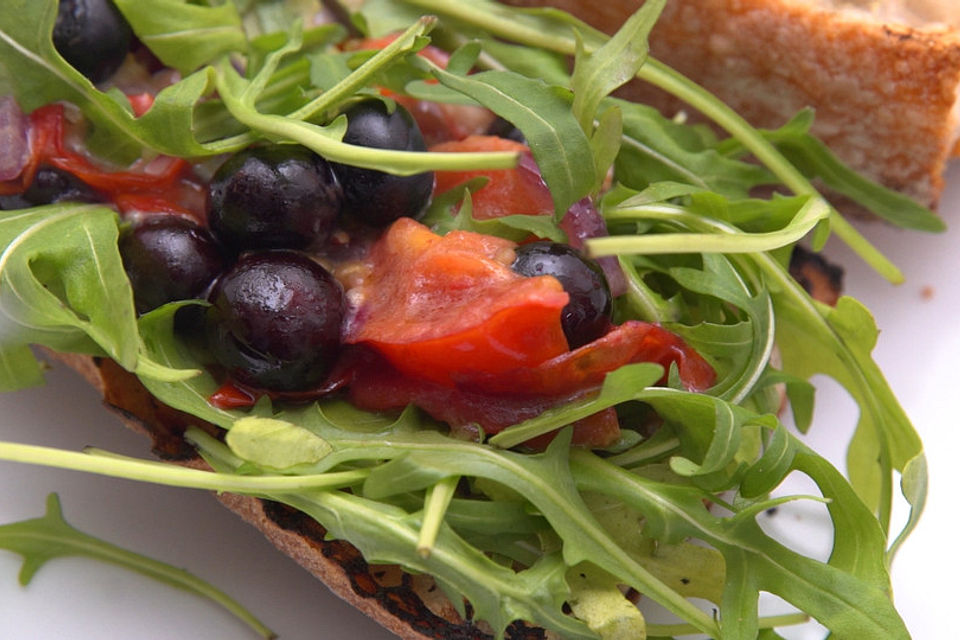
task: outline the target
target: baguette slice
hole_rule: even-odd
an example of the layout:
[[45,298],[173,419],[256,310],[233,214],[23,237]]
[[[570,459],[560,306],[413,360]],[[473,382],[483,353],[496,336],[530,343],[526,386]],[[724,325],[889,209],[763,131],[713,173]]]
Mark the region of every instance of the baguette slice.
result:
[[[222,503],[258,529],[279,549],[291,557],[329,587],[332,591],[398,636],[410,640],[479,640],[493,637],[483,625],[465,621],[428,576],[407,574],[394,567],[368,564],[357,550],[346,542],[325,539],[325,530],[310,518],[284,506],[250,497],[222,493],[218,497]],[[151,438],[155,453],[165,460],[193,467],[205,467],[182,437],[184,429],[198,420],[163,405],[153,398],[137,379],[110,360],[48,351],[49,357],[62,362],[81,373],[103,395],[106,405],[119,412],[130,428]],[[636,3],[611,2],[593,5],[589,15],[582,15],[602,28],[615,29]],[[508,628],[506,638],[514,640],[545,640],[556,636],[519,622]],[[577,13],[579,2],[572,0],[550,0],[550,4]],[[672,16],[688,0],[672,0],[668,6]],[[955,68],[960,69],[960,46],[954,41]],[[709,4],[717,11],[731,3],[706,1],[703,8]],[[751,117],[756,117],[757,107],[751,106],[746,110]],[[944,152],[940,168],[947,157]],[[930,185],[934,174],[928,174]]]
[[[839,157],[859,172],[926,205],[935,207],[943,187],[942,175],[949,159],[960,152],[960,4],[952,0],[891,0],[848,2],[819,0],[670,0],[651,36],[651,54],[707,88],[758,127],[777,128],[805,106],[816,109],[814,131]],[[586,3],[579,0],[504,0],[510,4],[525,6],[553,6],[570,12],[607,33],[616,30],[640,4],[640,0]],[[631,98],[648,102],[669,116],[683,110],[685,106],[656,88],[637,81],[626,90]]]

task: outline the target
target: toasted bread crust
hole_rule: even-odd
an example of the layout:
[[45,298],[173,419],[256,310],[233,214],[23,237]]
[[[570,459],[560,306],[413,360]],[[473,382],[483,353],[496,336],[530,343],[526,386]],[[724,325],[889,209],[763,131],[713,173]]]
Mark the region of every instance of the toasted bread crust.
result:
[[[957,99],[960,94],[960,34],[941,25],[923,29],[881,23],[865,12],[829,10],[796,0],[670,0],[651,36],[651,54],[709,89],[757,127],[777,127],[808,105],[817,111],[813,131],[854,169],[927,205],[935,205],[943,188],[942,174],[955,149],[958,122]],[[551,5],[568,11],[601,29],[612,33],[641,2],[630,2],[584,3],[578,0],[504,0],[510,4],[530,6]],[[627,89],[630,97],[648,102],[670,116],[686,107],[655,87],[637,82]]]

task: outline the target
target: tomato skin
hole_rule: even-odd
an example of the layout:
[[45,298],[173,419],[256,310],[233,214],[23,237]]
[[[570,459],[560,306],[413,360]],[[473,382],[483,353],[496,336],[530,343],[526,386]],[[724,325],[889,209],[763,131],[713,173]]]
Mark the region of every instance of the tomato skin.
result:
[[462,140],[443,143],[431,147],[431,151],[442,152],[509,151],[524,153],[530,159],[512,169],[469,171],[437,171],[434,194],[440,194],[477,177],[487,177],[489,182],[471,194],[472,216],[480,221],[513,214],[534,215],[551,215],[555,209],[548,189],[533,161],[528,146],[509,139],[483,135],[473,135]]
[[467,232],[453,232],[441,238],[411,219],[401,218],[374,246],[367,260],[367,276],[362,284],[346,294],[348,300],[360,300],[345,328],[344,341],[349,344],[365,344],[376,350],[404,375],[452,387],[464,376],[495,375],[518,368],[533,366],[568,351],[560,323],[560,312],[569,299],[557,280],[551,277],[525,278],[510,270],[513,243],[504,239]]

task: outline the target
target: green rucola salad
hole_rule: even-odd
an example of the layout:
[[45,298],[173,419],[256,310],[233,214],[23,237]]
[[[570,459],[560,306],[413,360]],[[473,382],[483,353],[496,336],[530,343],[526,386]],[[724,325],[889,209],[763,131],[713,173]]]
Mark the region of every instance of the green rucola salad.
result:
[[[791,252],[800,240],[819,248],[835,234],[889,281],[901,276],[811,185],[812,179],[903,228],[937,232],[942,224],[930,211],[849,171],[809,131],[814,115],[804,111],[775,131],[758,131],[702,89],[649,56],[646,38],[666,0],[649,0],[611,37],[555,10],[518,10],[485,0],[368,0],[344,22],[318,20],[322,9],[310,2],[114,0],[136,40],[123,68],[79,70],[53,36],[58,6],[54,0],[7,0],[0,16],[0,137],[9,142],[0,167],[0,361],[0,388],[11,390],[43,382],[32,346],[108,358],[135,375],[157,400],[197,418],[184,435],[213,471],[202,471],[96,451],[76,452],[0,442],[0,458],[164,484],[246,494],[290,505],[359,549],[368,560],[431,575],[457,608],[502,638],[517,619],[567,638],[659,638],[697,634],[726,639],[777,638],[776,627],[815,618],[839,639],[910,637],[891,601],[888,570],[895,551],[918,519],[925,497],[925,463],[920,439],[870,356],[878,334],[868,310],[848,296],[832,307],[812,299],[787,271]],[[220,164],[291,143],[310,150],[308,163],[335,176],[334,221],[307,242],[249,244],[222,234],[224,274],[212,289],[147,305],[117,244],[153,214],[200,220],[222,200]],[[293,381],[284,358],[242,343],[231,322],[228,284],[281,253],[302,272],[322,271],[325,287],[346,291],[334,354],[298,356]],[[574,296],[558,278],[510,271],[531,237],[580,246],[579,254],[599,259],[613,292],[598,333],[577,337],[560,325],[560,311]],[[844,475],[803,442],[812,414],[816,373],[835,378],[860,405]],[[484,135],[497,124],[523,142],[448,140],[433,150],[379,147],[352,138],[357,105],[372,104],[388,115],[410,108],[430,142],[457,137],[450,122]],[[346,205],[362,176],[416,177],[436,172],[431,201],[397,220],[347,219]],[[826,563],[795,552],[760,529],[759,514],[794,499],[826,503],[834,542]],[[684,100],[718,126],[691,126],[611,94],[636,76]],[[530,212],[497,176],[537,182],[548,206]],[[808,476],[821,494],[771,497],[771,493],[792,473]],[[765,619],[757,611],[761,591],[775,594],[797,609],[797,614]],[[671,624],[648,624],[629,598],[638,593],[676,617]],[[52,166],[69,198],[59,199],[25,179]],[[895,499],[911,507],[905,531],[890,531]],[[491,215],[488,185],[507,211]],[[131,77],[151,77],[152,86],[133,90]],[[414,291],[430,296],[430,309],[416,307]],[[795,428],[783,425],[783,393]]]

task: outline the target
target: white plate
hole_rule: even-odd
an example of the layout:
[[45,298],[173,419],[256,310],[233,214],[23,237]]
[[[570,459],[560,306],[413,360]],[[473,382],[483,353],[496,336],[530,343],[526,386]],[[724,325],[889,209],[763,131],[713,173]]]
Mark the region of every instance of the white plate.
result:
[[[174,489],[0,462],[0,524],[41,515],[47,493],[59,492],[68,520],[82,530],[193,571],[242,601],[285,640],[362,638],[384,640],[394,637],[340,600],[203,492]],[[931,237],[871,225],[864,230],[904,271],[908,282],[898,287],[889,286],[834,245],[832,257],[847,266],[847,291],[864,301],[875,313],[882,334],[875,354],[926,443],[931,482],[927,512],[918,530],[903,548],[894,565],[893,580],[898,605],[916,640],[949,637],[947,621],[957,595],[937,586],[939,574],[955,574],[952,493],[948,478],[959,443],[951,398],[957,398],[960,334],[955,328],[960,318],[960,223],[946,234]],[[229,615],[201,599],[128,572],[84,559],[56,559],[40,570],[28,588],[18,586],[19,557],[0,550],[0,638],[99,640],[197,638],[212,640],[256,637]],[[78,449],[88,444],[145,458],[150,453],[142,439],[122,428],[116,418],[103,409],[93,391],[73,373],[59,369],[50,373],[48,387],[0,396],[0,439]],[[840,461],[843,447],[830,437],[832,428],[845,431],[855,416],[848,400],[834,388],[821,393],[813,436]],[[954,166],[948,177],[949,188],[941,206],[947,221],[960,221],[960,166]],[[810,526],[810,516],[787,510],[771,519],[770,525],[784,529]],[[822,633],[808,630],[792,632],[794,638],[822,637]]]

